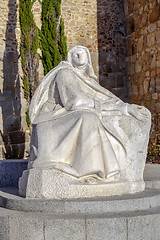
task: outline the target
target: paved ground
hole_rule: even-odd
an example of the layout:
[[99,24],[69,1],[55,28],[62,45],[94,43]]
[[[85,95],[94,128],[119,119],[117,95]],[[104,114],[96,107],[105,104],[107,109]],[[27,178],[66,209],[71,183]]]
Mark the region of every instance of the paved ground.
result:
[[144,180],[160,180],[160,164],[146,164],[145,170],[144,173]]

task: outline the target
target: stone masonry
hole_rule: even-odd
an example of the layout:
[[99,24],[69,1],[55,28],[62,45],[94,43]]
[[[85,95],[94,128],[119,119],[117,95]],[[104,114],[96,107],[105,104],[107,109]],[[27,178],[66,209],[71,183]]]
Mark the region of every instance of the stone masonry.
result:
[[100,74],[99,80],[101,85],[111,91],[119,97],[125,101],[127,100],[127,94],[126,73],[126,69],[125,58],[126,54],[125,47],[125,23],[123,1],[111,0],[105,1],[107,0],[97,0],[97,10],[98,8],[97,15],[98,39],[99,61],[99,76]]
[[127,88],[125,76],[126,67],[125,64],[125,26],[123,5],[122,1],[112,0],[82,0],[78,1],[74,0],[62,0],[62,16],[64,20],[65,28],[65,32],[67,37],[67,41],[68,49],[69,50],[76,45],[83,45],[89,48],[91,54],[93,65],[95,72],[99,77],[99,81],[102,86],[107,88],[120,97],[125,100],[127,99]]
[[80,45],[85,46],[90,50],[92,59],[93,66],[96,74],[97,76],[99,72],[98,59],[98,41],[97,34],[98,36],[97,23],[97,0],[62,0],[61,7],[62,16],[64,21],[65,31],[65,33],[67,37],[67,46],[68,50],[77,45]]
[[29,130],[25,118],[25,113],[27,106],[27,104],[23,96],[23,85],[21,77],[21,68],[19,54],[20,33],[20,29],[18,21],[18,5],[16,0],[1,0],[0,3],[0,66],[1,70],[0,75],[0,125],[0,159],[7,158],[23,158],[25,155],[25,149],[27,146],[29,139]]
[[[27,102],[24,98],[23,85],[23,81],[22,79],[23,75],[21,67],[20,53],[19,49],[20,43],[20,34],[19,17],[18,0],[0,0],[0,66],[0,130],[0,159],[19,158],[23,158],[28,156],[29,149],[30,135],[30,130],[26,122],[26,111],[28,107]],[[40,18],[41,10],[40,5],[37,1],[33,7],[33,11],[35,14],[35,21],[40,28]],[[43,75],[43,69],[40,61],[39,74],[41,79]]]
[[146,106],[152,113],[153,121],[151,135],[150,144],[152,148],[160,141],[160,0],[151,0],[147,1],[143,0],[129,0],[125,2],[126,27],[127,43],[127,56],[126,60],[127,64],[127,75],[130,101],[134,103]]

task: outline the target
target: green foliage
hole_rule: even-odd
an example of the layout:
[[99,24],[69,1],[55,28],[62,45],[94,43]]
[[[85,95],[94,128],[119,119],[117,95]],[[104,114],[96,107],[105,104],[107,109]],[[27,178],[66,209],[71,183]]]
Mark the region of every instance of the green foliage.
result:
[[53,4],[55,7],[55,12],[57,17],[59,17],[61,13],[61,0],[54,0],[53,3]]
[[[34,17],[32,11],[32,6],[36,0],[23,0],[19,0],[19,14],[21,33],[21,38],[20,51],[22,67],[24,75],[23,78],[24,95],[29,104],[38,83],[37,72],[39,57],[36,50],[40,47],[42,51],[42,61],[44,69],[44,74],[46,74],[54,67],[58,65],[58,63],[66,58],[67,52],[66,38],[64,32],[64,25],[62,19],[60,18],[61,12],[61,0],[37,0],[41,3],[42,7],[42,12],[41,16],[42,26],[40,31],[37,27],[34,21]],[[26,114],[26,120],[28,125],[30,124],[29,117],[29,113],[27,109]]]
[[33,15],[32,10],[33,3],[37,0],[19,0],[19,15],[21,31],[21,39],[20,50],[22,67],[24,75],[23,79],[24,89],[24,94],[26,99],[30,102],[33,94],[33,85],[35,90],[36,87],[38,82],[36,78],[37,78],[38,74],[36,74],[38,66],[38,57],[37,50],[39,46],[39,36],[38,29],[35,24]]
[[28,126],[29,127],[31,123],[29,117],[29,109],[27,109],[26,113],[25,111],[26,117],[26,122]]
[[20,53],[21,59],[21,63],[24,68],[25,65],[25,56],[23,48],[21,44],[20,45]]
[[34,26],[35,26],[34,20],[33,18],[33,14],[31,10],[32,10],[33,1],[29,0],[20,0],[19,3],[19,15],[21,31],[21,34],[24,35]]
[[66,42],[66,38],[64,35],[64,27],[63,22],[61,19],[59,25],[59,18],[61,13],[60,8],[61,0],[42,0],[42,16],[41,14],[42,26],[40,35],[41,41],[42,59],[44,70],[44,74],[47,74],[53,67],[57,66],[60,61],[65,59],[67,51]]
[[29,33],[26,33],[24,36],[24,47],[26,52],[29,52],[30,50],[30,40]]
[[60,20],[60,41],[58,42],[60,42],[59,46],[60,52],[62,56],[63,61],[66,57],[67,55],[67,48],[66,41],[66,37],[64,33],[64,24],[62,18]]
[[32,45],[32,49],[33,55],[37,55],[37,50],[39,47],[39,32],[37,26],[35,29],[35,35]]
[[37,1],[35,0],[33,0],[31,1],[32,5]]
[[23,80],[24,93],[24,97],[27,99],[28,99],[29,89],[28,79],[26,75],[24,73]]
[[[23,80],[24,96],[27,100],[29,105],[34,92],[33,90],[35,90],[38,83],[38,79],[37,81],[38,76],[37,72],[38,64],[39,59],[38,58],[37,50],[39,46],[39,36],[38,29],[34,21],[34,17],[32,11],[32,7],[34,3],[37,0],[19,0],[19,16],[21,32],[21,40],[20,49],[21,61],[23,72]],[[30,122],[29,119],[29,113],[27,109],[26,114],[26,121],[29,127]]]
[[160,157],[160,140],[156,143],[158,144],[154,143],[150,144],[148,148],[148,156],[156,156]]

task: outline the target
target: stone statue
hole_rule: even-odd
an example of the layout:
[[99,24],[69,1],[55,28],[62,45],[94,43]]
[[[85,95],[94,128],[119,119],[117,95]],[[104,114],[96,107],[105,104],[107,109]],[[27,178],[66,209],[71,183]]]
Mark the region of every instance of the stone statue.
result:
[[[20,180],[20,194],[32,197],[67,198],[66,196],[73,198],[115,195],[126,193],[132,193],[144,190],[143,173],[145,162],[151,122],[151,114],[145,107],[132,104],[125,103],[109,91],[100,86],[97,82],[97,78],[94,73],[91,61],[90,53],[86,47],[76,46],[68,52],[66,61],[63,61],[46,75],[36,90],[30,105],[30,119],[33,126],[33,130],[31,140],[31,145],[30,158],[27,171],[25,172]],[[27,175],[26,186],[28,193],[24,193],[24,181]],[[41,187],[36,186],[41,182]],[[61,189],[59,194],[57,189]],[[36,196],[35,191],[39,191]],[[42,176],[44,173],[46,177]],[[63,189],[66,184],[68,185]]]

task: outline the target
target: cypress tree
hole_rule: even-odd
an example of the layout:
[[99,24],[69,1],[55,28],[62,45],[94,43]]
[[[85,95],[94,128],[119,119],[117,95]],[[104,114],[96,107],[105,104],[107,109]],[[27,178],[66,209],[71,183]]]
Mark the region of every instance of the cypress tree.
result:
[[[37,53],[37,49],[39,45],[39,36],[38,29],[35,24],[33,15],[32,10],[33,3],[37,0],[19,0],[19,16],[21,32],[21,38],[20,49],[21,61],[23,73],[23,79],[24,97],[28,100],[28,106],[30,102],[34,92],[38,84],[38,73],[37,71],[39,63],[39,58]],[[27,108],[26,115],[26,120],[28,127],[30,124],[29,115],[29,111]]]
[[66,59],[67,52],[66,37],[64,33],[64,25],[63,21],[61,17],[61,0],[39,0],[42,5],[42,10],[41,17],[42,25],[41,30],[37,28],[34,19],[32,11],[32,6],[36,0],[19,0],[19,13],[21,32],[21,39],[20,50],[22,67],[24,75],[23,79],[25,94],[25,98],[30,102],[34,92],[38,84],[38,74],[37,70],[39,62],[39,57],[37,53],[37,49],[40,45],[42,52],[42,61],[44,69],[44,74],[47,74],[53,67],[57,66],[60,61]]
[[66,38],[64,34],[64,25],[62,19],[61,17],[60,19],[61,9],[61,0],[42,0],[42,13],[41,18],[42,22],[42,26],[40,34],[41,40],[42,59],[44,70],[44,74],[47,74],[53,67],[57,66],[60,61],[65,59],[67,53]]
[[38,84],[38,74],[37,70],[39,62],[39,58],[37,53],[37,49],[39,44],[39,36],[38,29],[35,24],[33,15],[32,11],[32,7],[35,0],[19,0],[19,14],[21,33],[20,53],[21,57],[21,61],[23,72],[23,84],[25,97],[28,101],[30,104],[31,99],[36,88]]

